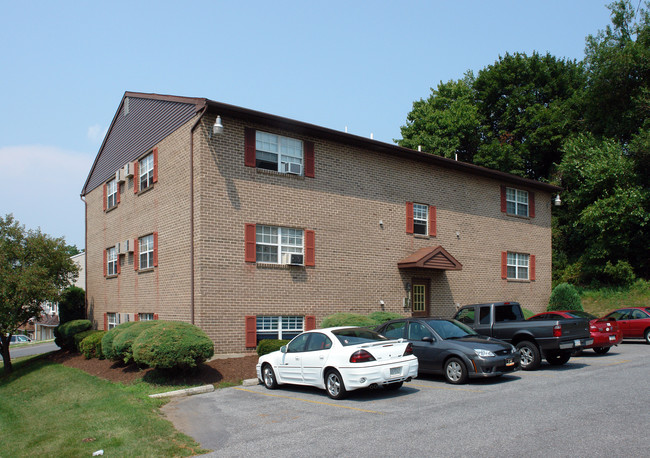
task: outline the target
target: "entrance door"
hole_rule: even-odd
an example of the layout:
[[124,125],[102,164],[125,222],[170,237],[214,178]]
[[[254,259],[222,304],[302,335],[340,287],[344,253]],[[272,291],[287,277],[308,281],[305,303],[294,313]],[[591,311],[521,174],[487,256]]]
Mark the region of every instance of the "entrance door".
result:
[[429,303],[428,280],[422,280],[414,279],[412,287],[412,316],[417,317],[424,317],[429,316]]

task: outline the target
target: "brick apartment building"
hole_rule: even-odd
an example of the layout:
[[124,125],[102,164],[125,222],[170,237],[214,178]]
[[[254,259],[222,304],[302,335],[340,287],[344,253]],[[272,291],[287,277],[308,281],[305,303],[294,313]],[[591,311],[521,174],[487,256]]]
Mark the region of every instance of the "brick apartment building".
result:
[[215,343],[215,353],[240,352],[254,347],[260,338],[290,338],[302,330],[318,326],[325,316],[342,311],[362,313],[384,310],[409,315],[451,316],[460,304],[497,300],[515,300],[537,313],[546,308],[551,288],[551,201],[560,189],[554,186],[313,125],[205,99],[126,92],[81,192],[86,204],[86,282],[89,317],[98,329],[107,329],[127,320],[161,319],[191,322],[202,328]]

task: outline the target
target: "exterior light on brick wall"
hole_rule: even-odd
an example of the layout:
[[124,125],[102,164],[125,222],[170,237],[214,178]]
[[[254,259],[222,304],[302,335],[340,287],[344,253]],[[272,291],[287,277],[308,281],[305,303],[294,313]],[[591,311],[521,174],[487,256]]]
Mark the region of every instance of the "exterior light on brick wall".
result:
[[379,223],[379,224],[382,229],[384,225],[383,220],[380,220]]
[[457,239],[460,239],[460,230],[459,232],[457,229],[456,234]]
[[223,133],[223,129],[224,129],[220,116],[217,116],[215,123],[210,133],[210,138],[215,135],[219,135]]

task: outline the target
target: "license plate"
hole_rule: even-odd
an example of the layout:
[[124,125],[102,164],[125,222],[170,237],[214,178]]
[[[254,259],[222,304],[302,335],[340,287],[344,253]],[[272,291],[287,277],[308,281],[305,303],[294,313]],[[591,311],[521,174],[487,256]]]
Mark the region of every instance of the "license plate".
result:
[[575,340],[574,343],[575,346],[578,347],[582,346],[581,341],[579,340]]
[[514,366],[514,360],[512,359],[506,359],[506,364],[507,368],[509,366]]
[[390,375],[391,377],[396,376],[400,376],[401,374],[401,367],[392,367],[394,368],[390,368]]
[[611,341],[615,341],[616,339],[616,337],[614,336],[609,336],[609,340]]

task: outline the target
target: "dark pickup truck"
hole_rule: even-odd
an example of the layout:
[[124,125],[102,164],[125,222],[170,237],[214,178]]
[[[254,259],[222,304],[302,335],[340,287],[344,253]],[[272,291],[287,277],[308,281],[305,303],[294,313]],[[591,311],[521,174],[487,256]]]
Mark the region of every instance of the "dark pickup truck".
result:
[[561,365],[567,362],[573,352],[593,343],[589,329],[589,323],[587,319],[573,319],[526,321],[519,303],[515,302],[496,302],[491,303],[468,305],[461,307],[455,315],[455,319],[467,325],[480,334],[506,341],[517,347],[521,357],[521,369],[526,370],[534,370],[538,368],[543,357],[552,365]]

